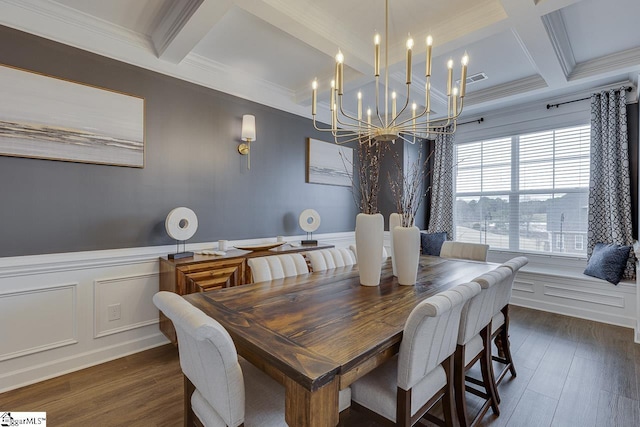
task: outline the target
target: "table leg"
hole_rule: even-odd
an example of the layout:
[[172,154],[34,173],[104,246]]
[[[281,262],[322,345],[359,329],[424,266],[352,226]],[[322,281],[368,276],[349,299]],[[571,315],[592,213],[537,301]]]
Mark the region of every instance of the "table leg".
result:
[[311,391],[289,378],[285,378],[285,420],[290,427],[333,427],[337,425],[339,421],[339,414],[338,391],[339,382],[337,378],[315,391]]

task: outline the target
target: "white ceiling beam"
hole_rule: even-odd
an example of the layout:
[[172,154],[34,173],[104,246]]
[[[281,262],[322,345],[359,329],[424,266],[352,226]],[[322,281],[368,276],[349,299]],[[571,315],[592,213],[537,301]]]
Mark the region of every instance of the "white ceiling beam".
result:
[[576,65],[574,54],[562,15],[561,11],[554,11],[541,17],[561,67],[566,77],[568,77],[573,71]]
[[550,88],[560,87],[567,83],[567,77],[553,44],[547,32],[536,5],[531,2],[518,0],[501,0],[509,19],[514,34],[531,63]]
[[158,58],[176,64],[180,63],[194,48],[211,29],[227,12],[235,3],[231,0],[178,0],[173,2],[154,31],[151,36]]
[[617,52],[587,61],[578,63],[569,77],[569,81],[595,77],[600,77],[619,74],[620,72],[625,70],[634,71],[640,69],[640,47],[624,50],[626,51]]

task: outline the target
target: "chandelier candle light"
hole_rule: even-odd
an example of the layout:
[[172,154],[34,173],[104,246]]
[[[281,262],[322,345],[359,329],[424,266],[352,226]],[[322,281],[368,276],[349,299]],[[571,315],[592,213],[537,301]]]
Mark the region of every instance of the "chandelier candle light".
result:
[[388,113],[389,102],[388,29],[388,0],[385,0],[385,26],[384,103],[380,109],[380,46],[381,38],[379,34],[374,35],[375,113],[373,121],[371,108],[366,109],[366,121],[362,116],[362,92],[357,93],[357,118],[349,114],[343,109],[344,77],[344,54],[339,50],[336,56],[335,77],[331,82],[330,98],[331,124],[330,128],[319,128],[316,123],[318,81],[314,80],[312,84],[312,113],[314,126],[318,131],[331,132],[337,145],[357,140],[361,142],[390,142],[400,138],[411,143],[415,143],[415,138],[425,138],[430,134],[450,134],[455,132],[457,119],[462,112],[465,93],[468,59],[466,52],[461,60],[462,70],[459,90],[453,83],[453,69],[454,63],[451,58],[447,64],[448,71],[447,88],[447,115],[431,121],[431,77],[433,40],[430,35],[426,37],[425,105],[423,111],[418,111],[418,105],[414,102],[411,107],[411,117],[400,118],[407,108],[409,104],[412,75],[412,55],[415,41],[409,36],[406,45],[406,101],[401,110],[397,113],[396,92],[391,92],[391,114]]

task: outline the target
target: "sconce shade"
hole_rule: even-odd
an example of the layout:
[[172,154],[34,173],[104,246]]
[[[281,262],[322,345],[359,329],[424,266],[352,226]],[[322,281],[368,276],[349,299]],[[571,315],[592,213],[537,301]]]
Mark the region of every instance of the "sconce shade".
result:
[[255,116],[251,115],[243,115],[242,124],[242,128],[241,139],[247,141],[252,141],[252,142],[256,140]]

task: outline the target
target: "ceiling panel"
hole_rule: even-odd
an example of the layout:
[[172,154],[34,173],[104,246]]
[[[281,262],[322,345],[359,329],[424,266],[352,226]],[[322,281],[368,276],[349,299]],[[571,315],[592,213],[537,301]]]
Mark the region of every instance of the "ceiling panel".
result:
[[[492,9],[499,5],[499,0],[479,0],[475,1],[463,0],[390,0],[389,5],[389,29],[390,45],[404,43],[408,34],[420,35],[436,32],[439,28],[448,27],[450,32],[455,31],[463,21],[467,24],[465,12],[471,8],[482,7],[486,9]],[[310,10],[317,10],[320,14],[331,17],[333,24],[347,28],[355,35],[365,41],[371,40],[375,32],[384,33],[385,29],[385,0],[330,0],[316,1],[304,0]],[[303,0],[285,0],[291,2],[299,2]],[[481,18],[477,17],[476,22]]]
[[[468,76],[478,73],[483,72],[487,75],[488,79],[467,86],[467,95],[477,91],[508,83],[536,75],[536,70],[531,63],[519,42],[511,31],[504,31],[446,54],[434,56],[432,68],[432,88],[435,93],[440,92],[441,98],[446,94],[447,74],[447,62],[450,58],[454,58],[454,83],[461,78],[461,67],[460,60],[466,51],[470,58],[468,70]],[[344,106],[350,111],[356,111],[357,101],[357,91],[363,91],[363,113],[369,107],[375,108],[375,84],[371,82],[360,86],[347,82],[345,86]],[[397,91],[398,112],[406,100],[405,69],[404,64],[395,64],[390,71],[390,92]],[[412,91],[409,102],[416,102],[419,106],[423,107],[425,103],[425,94],[420,85],[424,85],[425,62],[422,60],[413,64]],[[437,113],[443,111],[443,105],[437,105],[437,93],[432,100],[433,110]],[[380,103],[384,98],[384,86],[380,86]],[[384,70],[380,81],[384,82]]]
[[330,73],[334,66],[333,58],[328,56],[258,18],[238,8],[232,8],[194,49],[195,53],[215,61],[220,61],[231,68],[248,72],[256,77],[293,90],[306,86],[310,87],[312,80],[316,77],[320,78]]
[[617,52],[622,51],[640,46],[640,33],[637,29],[640,16],[640,0],[583,0],[561,10],[562,15],[573,51],[574,57],[577,63],[583,62]]
[[512,31],[505,31],[475,42],[463,48],[457,49],[444,55],[439,55],[434,57],[432,83],[433,87],[443,90],[446,86],[446,63],[450,57],[454,60],[454,80],[460,80],[460,60],[466,50],[469,56],[468,76],[483,72],[487,75],[488,79],[467,86],[467,94],[476,91],[528,77],[536,74],[536,70],[523,50],[521,45]]

